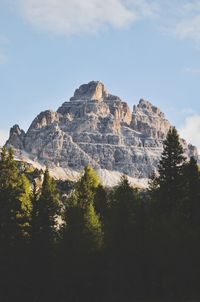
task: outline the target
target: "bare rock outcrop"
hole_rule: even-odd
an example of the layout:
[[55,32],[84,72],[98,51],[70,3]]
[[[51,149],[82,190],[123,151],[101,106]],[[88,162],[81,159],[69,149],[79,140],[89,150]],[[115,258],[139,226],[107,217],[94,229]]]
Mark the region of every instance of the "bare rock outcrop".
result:
[[148,101],[141,99],[138,105],[133,107],[132,119],[131,123],[131,127],[137,131],[143,133],[145,137],[150,137],[156,139],[164,139],[170,127],[171,126],[169,122],[165,117],[164,113],[161,112],[160,109],[154,106]]
[[20,150],[24,148],[24,140],[26,135],[24,131],[21,128],[20,130],[19,124],[18,126],[17,124],[13,126],[10,130],[9,142],[10,141],[11,141],[13,146],[17,149],[21,149]]
[[[26,133],[16,125],[11,130],[9,139],[7,145],[12,146],[17,150],[24,151],[30,159],[43,164],[47,163],[51,169],[70,169],[76,172],[81,171],[88,163],[98,170],[124,173],[134,178],[143,178],[147,179],[152,173],[156,171],[162,150],[163,142],[171,125],[159,108],[155,107],[148,101],[141,99],[138,105],[133,107],[132,114],[128,104],[116,96],[109,94],[103,83],[91,81],[90,83],[82,85],[75,91],[74,95],[69,102],[65,102],[56,112],[50,111],[46,111],[39,114],[35,119]],[[198,156],[196,148],[182,140],[186,156]]]

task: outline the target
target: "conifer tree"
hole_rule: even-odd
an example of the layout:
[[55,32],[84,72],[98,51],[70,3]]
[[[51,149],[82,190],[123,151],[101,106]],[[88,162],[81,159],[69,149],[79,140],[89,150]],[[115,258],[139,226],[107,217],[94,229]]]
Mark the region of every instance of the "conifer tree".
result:
[[47,168],[44,174],[44,178],[41,190],[41,193],[37,201],[37,196],[34,202],[34,217],[35,225],[32,226],[37,234],[35,234],[35,238],[37,237],[38,242],[43,246],[47,247],[55,242],[57,233],[58,221],[58,217],[60,214],[60,204],[59,195],[56,189],[55,180],[50,176],[48,168]]
[[164,149],[162,153],[160,162],[159,167],[159,184],[165,184],[165,183],[169,184],[175,181],[178,176],[182,173],[182,166],[185,161],[185,158],[183,154],[183,148],[180,142],[179,137],[177,131],[174,127],[169,130],[165,141],[164,142]]
[[84,240],[86,244],[86,247],[89,252],[96,251],[100,250],[103,244],[103,239],[102,226],[98,215],[96,214],[95,209],[91,201],[86,206],[84,213],[84,225],[83,234]]
[[110,222],[108,226],[109,244],[113,247],[120,249],[124,249],[126,245],[126,247],[131,246],[131,238],[133,234],[134,230],[136,226],[136,219],[139,206],[139,202],[138,197],[136,192],[130,185],[128,180],[126,176],[122,176],[122,177],[120,182],[116,188],[113,195],[111,206],[110,218]]
[[94,170],[89,166],[85,166],[83,175],[77,183],[75,187],[74,194],[74,198],[76,194],[76,197],[77,201],[80,205],[81,208],[83,208],[88,204],[86,203],[91,202],[93,203],[97,188],[99,187],[100,182],[98,177]]
[[18,182],[19,197],[20,207],[20,211],[18,211],[17,216],[19,222],[20,230],[21,228],[21,233],[24,238],[29,239],[30,237],[30,227],[32,211],[31,191],[31,185],[27,177],[23,174],[21,175],[19,175]]
[[18,171],[17,163],[14,159],[13,150],[10,148],[8,151],[4,146],[1,153],[0,168],[0,228],[1,240],[8,245],[12,245],[28,235],[28,229],[30,221],[31,206],[30,195],[30,184],[28,180],[24,174],[20,175]]
[[178,209],[181,201],[183,197],[183,165],[185,164],[185,160],[183,148],[180,142],[179,137],[177,131],[174,127],[169,129],[166,139],[164,142],[163,150],[158,168],[159,176],[155,178],[154,182],[154,186],[157,190],[157,199],[159,199],[159,208],[162,213],[166,215],[173,215]]
[[30,231],[31,243],[34,245],[36,242],[38,238],[39,228],[38,218],[39,208],[38,204],[39,198],[39,188],[37,188],[37,185],[35,181],[33,185],[33,190],[31,198],[32,205],[31,222],[30,227]]
[[66,221],[65,240],[72,249],[73,247],[80,252],[85,253],[91,252],[97,250],[101,247],[103,239],[102,226],[99,217],[96,213],[94,205],[94,200],[96,191],[99,185],[99,180],[95,172],[91,167],[87,166],[84,170],[84,174],[75,186],[74,190],[68,201],[66,209]]
[[186,220],[190,222],[194,225],[200,225],[200,177],[199,168],[197,164],[197,162],[194,157],[191,157],[189,162],[185,164],[184,171],[184,183],[185,187],[184,188],[185,196],[183,204],[183,214]]

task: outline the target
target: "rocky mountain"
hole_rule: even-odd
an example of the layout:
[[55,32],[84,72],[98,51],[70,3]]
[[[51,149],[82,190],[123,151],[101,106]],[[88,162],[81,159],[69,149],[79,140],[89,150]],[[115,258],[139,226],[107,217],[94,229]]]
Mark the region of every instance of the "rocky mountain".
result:
[[[132,113],[127,103],[123,101],[117,96],[110,94],[105,87],[103,83],[93,81],[89,83],[82,85],[75,91],[74,95],[70,100],[66,102],[55,112],[48,110],[40,113],[34,120],[26,133],[17,125],[13,126],[10,131],[10,137],[7,144],[15,149],[16,156],[20,157],[24,160],[41,166],[48,164],[51,169],[53,175],[63,178],[76,177],[81,170],[88,164],[95,168],[104,182],[111,185],[116,183],[122,173],[127,174],[132,182],[140,182],[147,179],[152,173],[156,171],[158,163],[162,150],[162,144],[171,125],[159,108],[155,107],[149,102],[143,99],[140,100],[138,105],[134,105]],[[182,140],[183,147],[187,156],[198,156],[196,148]]]

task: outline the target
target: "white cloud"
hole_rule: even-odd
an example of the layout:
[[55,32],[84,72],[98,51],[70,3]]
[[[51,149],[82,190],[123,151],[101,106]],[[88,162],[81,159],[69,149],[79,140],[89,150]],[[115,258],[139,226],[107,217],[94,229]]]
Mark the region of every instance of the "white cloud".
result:
[[200,14],[190,18],[178,22],[174,30],[175,35],[181,39],[190,39],[195,41],[198,42],[200,41]]
[[50,32],[67,35],[87,33],[95,33],[108,27],[119,28],[123,28],[128,26],[137,21],[142,20],[154,19],[156,27],[160,29],[163,33],[167,33],[181,40],[188,39],[200,43],[200,4],[199,0],[175,0],[171,1],[167,0],[5,0],[13,7],[19,11],[26,21],[39,31]]
[[157,6],[154,0],[14,0],[10,0],[12,4],[17,4],[18,8],[28,22],[38,29],[40,30],[69,35],[83,33],[95,33],[108,26],[119,28],[125,27],[142,18],[150,18],[155,17],[157,10]]
[[8,131],[2,130],[0,130],[0,146],[3,146],[8,139],[9,133],[8,135]]
[[194,115],[187,117],[185,120],[185,124],[179,129],[180,135],[190,143],[198,147],[199,153],[200,151],[200,115]]
[[176,6],[173,15],[174,13],[174,22],[172,22],[172,25],[171,30],[174,35],[181,40],[187,39],[192,40],[199,43],[200,41],[200,5],[199,0],[192,0],[188,1],[183,1],[183,2],[182,6],[176,3]]

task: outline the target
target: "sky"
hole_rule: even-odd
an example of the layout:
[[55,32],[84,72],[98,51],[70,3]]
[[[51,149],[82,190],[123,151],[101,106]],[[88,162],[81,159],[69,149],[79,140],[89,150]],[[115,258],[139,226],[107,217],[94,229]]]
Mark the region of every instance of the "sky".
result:
[[172,124],[176,126],[182,136],[200,149],[200,0],[175,0],[171,1],[163,0],[0,0],[0,144],[4,143],[8,137],[10,127],[17,124],[26,131],[35,117],[43,110],[49,109],[55,110],[72,96],[77,87],[92,80],[102,81],[106,86],[109,92],[119,96],[129,104],[130,108],[138,102],[140,98],[145,98],[161,109]]

